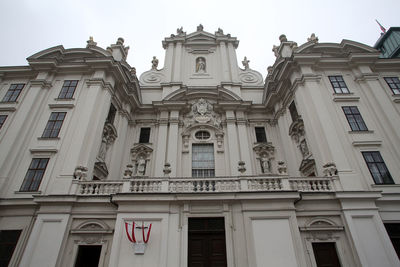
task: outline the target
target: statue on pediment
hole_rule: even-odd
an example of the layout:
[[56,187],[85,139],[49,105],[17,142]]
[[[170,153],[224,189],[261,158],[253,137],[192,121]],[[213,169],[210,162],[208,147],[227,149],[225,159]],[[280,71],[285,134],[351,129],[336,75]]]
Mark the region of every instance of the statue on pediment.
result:
[[180,36],[184,35],[183,27],[179,27],[181,28],[177,28],[177,35]]
[[197,31],[203,31],[204,28],[202,24],[199,24],[199,26],[197,26]]
[[157,70],[158,65],[159,61],[156,57],[157,56],[153,56],[153,60],[151,61],[152,65],[152,70]]
[[250,59],[249,61],[245,55],[243,62],[242,60],[243,67],[244,65],[245,70],[248,70],[249,69],[249,65]]

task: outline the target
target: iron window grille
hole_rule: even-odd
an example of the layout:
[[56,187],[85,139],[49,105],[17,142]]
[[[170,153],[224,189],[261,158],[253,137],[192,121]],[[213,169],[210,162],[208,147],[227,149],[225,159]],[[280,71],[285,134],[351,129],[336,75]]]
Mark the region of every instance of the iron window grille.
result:
[[78,82],[77,80],[65,80],[59,95],[58,98],[61,99],[72,99],[73,96],[77,86]]
[[39,187],[47,166],[49,159],[50,158],[33,158],[29,168],[27,172],[21,187],[20,191],[24,192],[37,191]]
[[342,107],[343,110],[347,120],[350,126],[352,131],[368,131],[368,129],[357,107],[355,106],[346,106]]
[[9,89],[3,99],[2,102],[16,102],[21,92],[25,85],[26,84],[11,84]]
[[205,131],[199,131],[195,133],[195,135],[196,139],[201,140],[208,140],[210,137],[211,136],[209,132]]
[[377,184],[394,184],[394,182],[381,156],[380,152],[376,151],[370,151],[368,152],[362,152],[362,154],[366,163],[376,185]]
[[59,134],[60,130],[66,115],[66,112],[52,112],[46,126],[44,131],[42,135],[43,138],[57,138]]
[[384,78],[388,85],[392,91],[394,95],[400,95],[400,81],[398,77],[386,77]]
[[333,88],[335,93],[338,94],[348,94],[350,93],[344,80],[342,76],[329,76],[329,79]]

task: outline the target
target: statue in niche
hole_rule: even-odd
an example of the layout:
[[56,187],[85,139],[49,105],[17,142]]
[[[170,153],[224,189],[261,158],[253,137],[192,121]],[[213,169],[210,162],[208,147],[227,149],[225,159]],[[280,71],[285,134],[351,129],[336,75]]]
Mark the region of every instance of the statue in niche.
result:
[[270,169],[270,162],[266,155],[264,155],[264,156],[261,160],[263,169],[263,173],[265,173],[266,174],[271,172]]
[[156,57],[157,56],[153,56],[153,60],[151,61],[152,65],[152,70],[157,70],[158,65],[159,61]]
[[309,150],[305,139],[301,141],[299,145],[299,148],[304,159],[307,155],[308,157],[309,151]]
[[146,161],[143,156],[139,156],[141,157],[137,160],[138,167],[137,165],[137,174],[141,176],[143,176],[145,173]]
[[102,140],[99,151],[98,156],[98,157],[103,163],[105,160],[107,149],[107,141],[106,136],[103,135]]
[[202,57],[200,57],[196,59],[196,72],[199,73],[205,73],[206,71],[206,62],[204,58]]

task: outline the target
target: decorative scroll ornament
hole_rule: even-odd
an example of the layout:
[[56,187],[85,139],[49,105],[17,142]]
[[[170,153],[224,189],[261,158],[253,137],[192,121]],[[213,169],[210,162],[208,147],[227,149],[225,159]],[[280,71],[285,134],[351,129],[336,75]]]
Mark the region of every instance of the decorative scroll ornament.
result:
[[[134,247],[134,253],[137,254],[144,254],[146,246],[147,242],[148,243],[152,226],[151,222],[148,226],[145,226],[144,222],[142,220],[142,225],[140,226],[132,220],[132,224],[125,222],[125,229],[127,236],[128,240],[133,243]],[[140,242],[139,240],[135,234],[135,230],[141,230],[141,233],[142,239]],[[146,234],[146,230],[147,228],[147,232]]]

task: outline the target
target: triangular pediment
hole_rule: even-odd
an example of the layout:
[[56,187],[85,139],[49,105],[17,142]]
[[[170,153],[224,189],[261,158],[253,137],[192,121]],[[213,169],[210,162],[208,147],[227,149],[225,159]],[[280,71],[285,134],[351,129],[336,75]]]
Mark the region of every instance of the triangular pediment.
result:
[[214,34],[202,31],[200,32],[195,32],[187,36],[186,43],[188,43],[197,42],[195,43],[201,42],[210,43],[210,42],[214,43],[216,39]]

